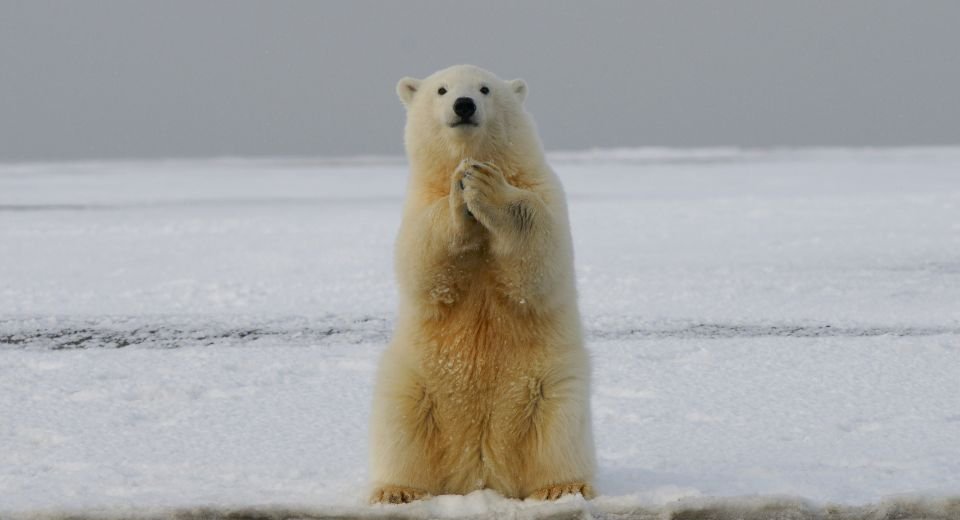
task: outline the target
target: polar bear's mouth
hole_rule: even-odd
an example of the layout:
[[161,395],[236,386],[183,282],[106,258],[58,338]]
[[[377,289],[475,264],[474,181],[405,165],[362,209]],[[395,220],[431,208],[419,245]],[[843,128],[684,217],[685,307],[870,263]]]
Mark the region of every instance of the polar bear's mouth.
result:
[[480,125],[478,123],[470,119],[462,119],[449,125],[451,127],[470,126],[476,127]]

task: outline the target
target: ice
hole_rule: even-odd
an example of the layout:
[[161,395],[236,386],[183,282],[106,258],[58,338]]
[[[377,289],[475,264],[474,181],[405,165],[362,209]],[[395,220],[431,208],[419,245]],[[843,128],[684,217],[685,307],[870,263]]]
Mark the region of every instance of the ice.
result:
[[625,150],[553,153],[552,162],[567,188],[576,252],[579,294],[594,371],[593,408],[601,496],[590,503],[574,497],[552,504],[505,500],[489,491],[401,506],[366,506],[366,435],[375,365],[388,339],[397,307],[391,258],[407,174],[400,158],[105,162],[0,165],[0,517],[145,517],[181,514],[205,519],[256,513],[265,518],[290,516],[547,517],[580,514],[652,518],[682,511],[720,518],[747,517],[760,511],[788,511],[792,518],[822,517],[832,506],[850,517],[920,513],[946,518],[960,509],[960,415],[960,148],[878,150]]

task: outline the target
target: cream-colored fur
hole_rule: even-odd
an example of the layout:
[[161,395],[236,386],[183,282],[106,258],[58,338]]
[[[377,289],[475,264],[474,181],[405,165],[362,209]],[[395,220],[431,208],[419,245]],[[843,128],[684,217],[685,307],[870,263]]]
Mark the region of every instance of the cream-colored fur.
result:
[[[371,457],[374,502],[404,502],[438,494],[462,494],[482,488],[495,489],[507,497],[551,499],[576,492],[591,497],[594,460],[589,411],[589,360],[584,348],[576,300],[572,247],[565,200],[559,181],[545,161],[535,126],[521,105],[527,89],[522,80],[503,81],[487,71],[471,66],[455,66],[420,80],[405,78],[396,87],[408,113],[405,139],[411,172],[405,208],[395,251],[400,304],[395,334],[381,362],[373,405]],[[477,103],[476,126],[450,126],[458,120],[452,106],[458,97],[471,97]]]

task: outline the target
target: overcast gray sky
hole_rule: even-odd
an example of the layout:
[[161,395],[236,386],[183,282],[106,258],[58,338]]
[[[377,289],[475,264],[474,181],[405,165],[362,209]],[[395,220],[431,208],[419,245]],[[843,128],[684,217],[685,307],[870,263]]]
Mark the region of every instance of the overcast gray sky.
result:
[[402,153],[403,110],[393,89],[403,75],[423,76],[454,63],[475,63],[505,78],[524,77],[531,88],[527,102],[548,149],[637,146],[960,145],[960,1],[722,1],[594,2],[472,0],[463,2],[391,1],[298,2],[282,1],[89,1],[0,0],[0,160],[187,157],[237,155],[342,155]]

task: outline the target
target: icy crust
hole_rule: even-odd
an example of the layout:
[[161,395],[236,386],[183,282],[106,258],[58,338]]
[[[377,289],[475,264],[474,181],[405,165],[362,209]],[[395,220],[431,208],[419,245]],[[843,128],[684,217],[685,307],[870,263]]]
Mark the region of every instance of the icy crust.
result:
[[960,520],[960,498],[903,497],[886,499],[880,503],[860,506],[819,505],[797,497],[742,497],[728,498],[688,497],[664,502],[661,497],[636,495],[621,497],[601,497],[589,502],[577,497],[568,497],[553,503],[507,500],[490,491],[478,491],[465,496],[439,496],[427,501],[400,506],[352,507],[293,507],[271,506],[252,507],[134,508],[97,509],[82,511],[38,511],[27,513],[11,513],[3,517],[12,520],[325,520],[382,519],[413,520],[447,518],[470,520],[503,519],[530,520],[869,520]]

